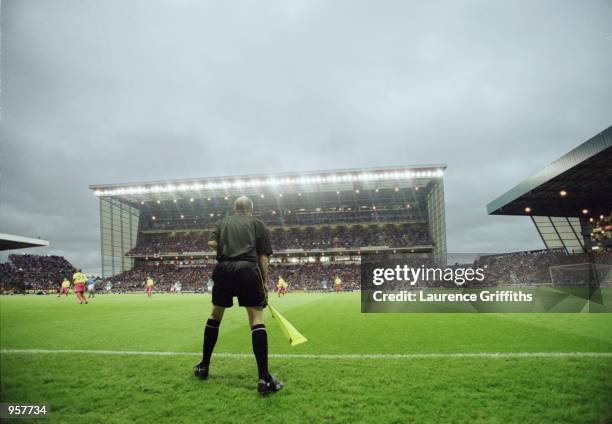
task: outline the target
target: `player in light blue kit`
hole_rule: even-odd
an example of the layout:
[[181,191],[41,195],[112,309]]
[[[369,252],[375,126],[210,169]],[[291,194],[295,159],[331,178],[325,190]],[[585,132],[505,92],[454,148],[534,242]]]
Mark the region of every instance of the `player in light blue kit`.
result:
[[95,280],[93,276],[88,277],[87,286],[88,298],[92,298],[95,297]]

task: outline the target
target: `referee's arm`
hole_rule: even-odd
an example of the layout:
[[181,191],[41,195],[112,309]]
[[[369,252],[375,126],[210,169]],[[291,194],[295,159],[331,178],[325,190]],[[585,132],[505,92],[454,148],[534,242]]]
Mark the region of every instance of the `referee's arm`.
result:
[[259,267],[261,271],[264,285],[267,288],[269,280],[268,273],[269,269],[269,256],[264,254],[265,255],[258,255],[258,259]]
[[256,248],[259,267],[261,271],[264,285],[267,289],[269,280],[269,256],[273,253],[270,238],[269,232],[262,221],[256,221],[255,230],[256,228]]

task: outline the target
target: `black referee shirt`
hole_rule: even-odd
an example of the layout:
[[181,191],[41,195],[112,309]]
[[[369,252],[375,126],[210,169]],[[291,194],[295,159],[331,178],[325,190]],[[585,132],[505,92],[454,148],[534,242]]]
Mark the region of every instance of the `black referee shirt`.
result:
[[211,235],[209,240],[217,241],[217,262],[245,260],[244,261],[258,262],[258,255],[269,255],[273,254],[270,240],[269,233],[262,221],[250,215],[240,213],[236,213],[220,220],[216,225]]

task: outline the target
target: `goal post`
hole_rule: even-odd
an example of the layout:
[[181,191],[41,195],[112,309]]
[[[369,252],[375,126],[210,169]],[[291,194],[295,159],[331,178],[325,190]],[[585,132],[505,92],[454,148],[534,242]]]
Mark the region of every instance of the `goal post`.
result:
[[612,285],[612,265],[588,262],[583,263],[549,266],[549,273],[551,282],[554,287],[571,286],[576,287],[587,286],[593,288]]

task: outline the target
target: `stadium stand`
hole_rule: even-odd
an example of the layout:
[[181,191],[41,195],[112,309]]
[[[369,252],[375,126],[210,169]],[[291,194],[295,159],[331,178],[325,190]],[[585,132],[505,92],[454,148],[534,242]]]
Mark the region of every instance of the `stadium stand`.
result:
[[[291,249],[303,249],[301,250],[363,247],[372,246],[399,247],[415,245],[431,245],[432,241],[426,224],[422,223],[413,224],[359,225],[346,226],[342,225],[332,227],[328,226],[296,228],[275,228],[271,231],[273,247],[275,251]],[[188,252],[204,252],[208,251],[207,243],[210,232],[205,230],[180,232],[146,233],[142,234],[136,247],[130,251],[127,255],[155,255],[162,256]]]
[[[166,291],[176,282],[181,282],[184,291],[205,292],[215,261],[207,246],[208,237],[215,222],[231,211],[232,199],[241,194],[248,194],[255,202],[254,214],[268,224],[275,253],[272,257],[269,288],[273,289],[279,275],[288,282],[290,290],[332,290],[335,276],[342,278],[344,290],[359,288],[361,255],[366,252],[412,252],[430,256],[432,261],[446,255],[442,172],[444,165],[396,170],[356,170],[265,176],[214,178],[198,181],[175,181],[91,187],[100,200],[102,270],[115,291],[140,291],[147,276],[154,278],[157,290]],[[560,284],[564,278],[555,278],[554,269],[571,270],[572,276],[588,270],[584,264],[597,263],[607,273],[597,277],[605,284],[610,284],[609,267],[612,263],[612,213],[609,193],[600,187],[610,186],[610,167],[612,130],[609,128],[487,206],[490,214],[528,215],[532,219],[547,249],[534,251],[482,255],[468,266],[485,269],[486,281],[470,285],[527,287],[539,284]],[[29,255],[10,255],[8,262],[0,264],[1,291],[54,290],[64,276],[70,277],[75,268],[62,257]],[[429,286],[444,286],[449,283],[432,281]]]
[[530,217],[547,249],[563,248],[569,253],[586,251],[612,249],[610,238],[611,234],[610,219],[612,212],[612,127],[608,127],[532,176],[523,181],[510,190],[487,205],[487,213],[495,215],[520,215]]
[[[331,290],[334,276],[339,275],[346,290],[359,287],[361,255],[367,252],[427,253],[437,263],[446,263],[446,245],[443,188],[443,165],[391,169],[322,171],[310,173],[291,173],[273,176],[216,177],[198,180],[181,180],[90,186],[100,201],[101,256],[103,276],[113,283],[113,288],[121,291],[140,290],[147,275],[157,281],[157,289],[164,291],[177,281],[182,282],[184,291],[205,291],[216,256],[207,247],[208,236],[215,222],[231,211],[233,199],[246,193],[254,202],[254,214],[269,226],[274,252],[271,262],[271,290],[280,274],[290,283],[290,290],[321,290],[326,285]],[[609,169],[604,166],[609,154],[610,128],[549,170],[489,204],[489,214],[525,214],[525,208],[531,205],[529,215],[542,220],[535,223],[542,235],[545,225],[550,225],[550,232],[542,236],[548,250],[480,256],[472,265],[487,268],[486,285],[522,286],[551,282],[550,268],[588,259],[568,254],[584,252],[583,236],[589,236],[594,245],[609,245],[611,216],[599,211],[609,205],[599,189],[595,196],[582,195],[580,183],[587,174],[598,180],[584,189],[600,187],[609,177]],[[566,186],[570,193],[560,215],[553,206],[559,204],[558,192]],[[578,203],[590,209],[588,215],[576,210]],[[605,251],[600,253],[603,262],[610,260]],[[554,232],[557,241],[548,237]]]
[[[463,287],[528,287],[543,284],[554,285],[559,283],[552,280],[550,269],[555,267],[589,263],[594,257],[587,254],[571,255],[561,249],[526,251],[480,256],[471,264],[454,265],[454,267],[463,267],[467,266],[485,269],[486,280],[481,283],[470,283]],[[31,291],[42,291],[55,292],[59,283],[65,276],[70,278],[75,269],[63,256],[11,255],[8,262],[0,263],[0,286],[3,293],[22,292],[24,287]],[[271,265],[269,290],[273,290],[277,280],[281,275],[289,284],[289,290],[322,291],[333,291],[333,282],[336,276],[341,278],[344,290],[354,290],[360,287],[360,265],[356,263],[334,263],[330,262],[292,263],[275,262]],[[206,292],[206,285],[212,274],[213,264],[191,265],[185,261],[180,263],[141,266],[106,279],[112,283],[114,292],[142,291],[146,277],[150,276],[156,281],[156,290],[167,292],[174,283],[181,282],[185,292]],[[595,262],[600,265],[607,265],[607,274],[601,276],[601,285],[612,286],[612,276],[609,271],[612,266],[612,252],[596,252]],[[453,287],[450,283],[433,281],[427,283],[427,287]],[[424,263],[422,253],[418,260],[418,264]]]
[[[550,271],[551,267],[590,263],[592,257],[587,254],[571,255],[562,249],[552,250],[541,250],[482,255],[475,259],[473,263],[452,265],[449,267],[461,267],[484,268],[486,279],[482,282],[472,282],[464,285],[465,288],[488,287],[529,287],[543,284],[554,285]],[[327,262],[298,263],[287,263],[277,262],[271,264],[269,290],[273,290],[280,275],[289,283],[289,290],[302,290],[311,291],[332,290],[335,276],[340,276],[345,290],[354,290],[360,287],[360,263],[347,263],[343,264]],[[168,291],[174,282],[182,282],[184,291],[205,292],[207,283],[212,273],[213,264],[195,266],[182,263],[144,267],[138,267],[110,278],[114,288],[120,291],[142,290],[145,279],[150,275],[157,283],[157,290]],[[596,263],[600,265],[612,265],[612,252],[599,252],[596,256]],[[454,287],[453,282],[431,281],[426,284],[427,287]],[[429,262],[421,254],[415,261],[415,267]],[[611,275],[602,276],[602,285],[611,286]]]
[[336,275],[343,279],[343,288],[350,290],[358,287],[360,254],[369,251],[409,251],[430,252],[444,258],[446,250],[443,185],[444,164],[410,167],[328,171],[266,175],[219,177],[191,180],[90,186],[100,201],[102,275],[113,283],[113,288],[120,290],[140,289],[147,274],[157,281],[158,289],[165,290],[180,279],[184,291],[203,291],[215,261],[215,252],[208,250],[207,241],[214,224],[231,211],[234,199],[240,195],[247,195],[254,201],[254,215],[265,222],[270,230],[274,254],[271,260],[271,288],[280,274],[286,276],[290,289],[321,290],[326,281],[330,289]]
[[[612,252],[598,252],[594,256],[586,253],[578,254],[569,254],[562,249],[551,250],[544,249],[542,250],[517,252],[495,255],[483,255],[474,262],[474,267],[481,267],[485,269],[486,280],[481,285],[486,286],[501,286],[526,287],[544,284],[554,284],[550,271],[553,267],[593,263],[600,265],[612,265]],[[601,281],[607,284],[609,280]]]
[[[113,284],[113,290],[123,292],[142,290],[144,282],[149,275],[156,283],[156,290],[166,292],[170,290],[171,286],[177,282],[182,284],[183,292],[205,292],[207,283],[212,273],[213,265],[195,266],[163,265],[154,267],[138,267],[107,279]],[[355,264],[331,264],[312,263],[308,264],[275,264],[270,267],[270,281],[269,290],[273,290],[280,275],[289,283],[289,290],[302,290],[315,291],[332,288],[334,278],[338,276],[343,280],[343,289],[352,290],[359,288],[359,266]]]
[[194,267],[181,267],[173,265],[155,266],[137,267],[133,269],[109,278],[106,280],[112,282],[114,291],[124,292],[129,291],[142,290],[145,280],[149,277],[153,278],[156,284],[156,290],[163,291],[169,291],[170,287],[177,282],[182,283],[183,291],[203,291],[212,272],[212,267],[206,265]]
[[[388,210],[371,210],[352,211],[352,208],[347,209],[333,207],[331,211],[325,211],[313,209],[300,208],[300,210],[283,209],[275,209],[265,213],[260,213],[256,215],[270,226],[299,225],[314,225],[346,223],[365,223],[404,220],[417,220],[422,219],[422,214],[417,210],[409,208],[404,207]],[[181,220],[158,218],[153,221],[143,221],[141,230],[162,230],[195,229],[207,228],[213,225],[223,214],[218,212],[204,216],[190,214],[186,212]]]
[[55,290],[64,278],[71,278],[76,268],[67,260],[63,257],[59,256],[52,256],[28,254],[10,254],[7,262],[0,263],[0,289],[1,293],[12,292],[20,293],[24,291]]
[[606,216],[602,215],[591,220],[590,221],[591,229],[590,236],[592,245],[598,247],[602,250],[612,250],[612,213]]

